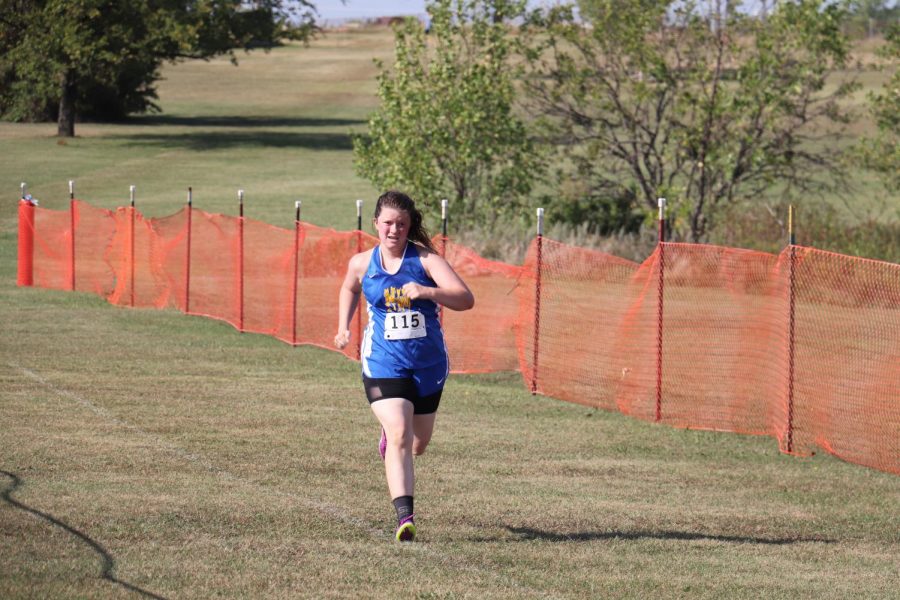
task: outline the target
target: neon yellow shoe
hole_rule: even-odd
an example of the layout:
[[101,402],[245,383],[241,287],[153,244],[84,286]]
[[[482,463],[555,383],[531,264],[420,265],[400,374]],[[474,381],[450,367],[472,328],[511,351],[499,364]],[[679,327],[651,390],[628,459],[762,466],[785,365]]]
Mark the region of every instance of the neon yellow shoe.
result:
[[416,534],[416,527],[414,521],[414,515],[407,516],[399,524],[395,534],[395,539],[400,542],[411,542],[415,540]]

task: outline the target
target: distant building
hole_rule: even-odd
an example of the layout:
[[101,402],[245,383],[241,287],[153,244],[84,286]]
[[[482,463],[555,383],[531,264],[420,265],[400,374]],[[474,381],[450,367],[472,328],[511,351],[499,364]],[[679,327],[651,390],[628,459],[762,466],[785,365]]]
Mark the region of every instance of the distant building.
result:
[[407,17],[405,16],[380,16],[382,17],[377,17],[373,20],[373,24],[381,26],[390,26],[403,23]]
[[320,21],[319,24],[323,29],[334,31],[344,31],[366,27],[390,27],[394,25],[403,23],[407,18],[415,18],[421,23],[426,32],[430,32],[431,26],[431,21],[430,16],[426,13],[421,13],[417,14],[384,16],[362,16],[333,18]]

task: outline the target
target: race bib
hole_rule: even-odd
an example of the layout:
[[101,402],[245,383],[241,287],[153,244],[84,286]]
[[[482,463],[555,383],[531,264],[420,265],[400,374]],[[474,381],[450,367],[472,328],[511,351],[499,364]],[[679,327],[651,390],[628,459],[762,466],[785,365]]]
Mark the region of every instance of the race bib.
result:
[[390,312],[386,314],[384,326],[384,336],[386,340],[398,340],[419,338],[426,336],[425,318],[419,311],[404,311],[402,312]]

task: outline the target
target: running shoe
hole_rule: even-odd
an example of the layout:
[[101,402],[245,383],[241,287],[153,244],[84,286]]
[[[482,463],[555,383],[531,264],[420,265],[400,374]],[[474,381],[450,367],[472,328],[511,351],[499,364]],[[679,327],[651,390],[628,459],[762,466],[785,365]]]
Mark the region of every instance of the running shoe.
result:
[[416,534],[416,527],[414,521],[414,515],[409,515],[409,516],[400,521],[395,536],[396,540],[400,542],[411,542],[415,540]]
[[386,448],[387,444],[386,433],[383,426],[381,430],[381,435],[378,448],[379,453],[382,460],[385,460]]

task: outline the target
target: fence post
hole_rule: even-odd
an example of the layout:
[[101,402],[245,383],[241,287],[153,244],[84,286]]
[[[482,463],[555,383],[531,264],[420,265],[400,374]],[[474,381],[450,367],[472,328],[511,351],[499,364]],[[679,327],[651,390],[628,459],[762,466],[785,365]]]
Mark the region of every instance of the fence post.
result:
[[244,331],[244,220],[244,189],[238,189],[239,211],[238,228],[239,246],[238,250],[239,270],[238,276],[239,298],[238,302],[239,306],[239,319],[238,330],[243,333]]
[[17,286],[33,286],[33,271],[34,239],[35,231],[34,204],[26,198],[27,186],[23,181],[20,186],[21,193],[18,210],[18,259]]
[[300,231],[301,200],[295,201],[295,224],[293,273],[291,299],[292,310],[291,317],[291,341],[292,345],[297,345],[297,311],[298,289],[299,263]]
[[190,314],[190,279],[191,257],[192,216],[192,188],[188,187],[187,204],[186,242],[185,286],[185,290],[184,309],[186,314]]
[[76,246],[75,239],[77,219],[74,192],[74,180],[68,180],[69,187],[70,207],[70,257],[69,276],[70,290],[75,292],[76,286]]
[[661,408],[662,396],[663,350],[664,280],[665,250],[665,214],[666,198],[658,198],[658,239],[659,261],[658,292],[657,329],[657,366],[656,389],[655,421],[660,421],[662,417]]
[[537,392],[539,357],[540,319],[541,297],[542,255],[543,220],[544,216],[544,208],[537,208],[536,264],[535,287],[535,309],[533,343],[533,358],[532,371],[531,392],[534,396]]
[[446,246],[448,239],[448,220],[447,213],[448,199],[442,199],[441,202],[442,235],[441,242],[441,256],[446,258]]
[[[363,199],[356,199],[357,217],[357,224],[356,235],[357,247],[356,249],[357,253],[362,252],[362,213]],[[362,334],[361,321],[361,315],[362,307],[360,307],[354,316],[356,336],[356,356],[357,360],[361,360],[361,338]]]
[[135,294],[135,189],[135,185],[130,185],[130,247],[129,251],[130,279],[130,306],[134,308]]
[[[441,199],[441,211],[442,229],[440,255],[446,259],[446,249],[448,238],[447,231],[448,233],[447,224],[447,211],[448,199]],[[440,326],[443,327],[444,308],[441,308],[438,313]]]
[[787,452],[792,454],[793,448],[794,395],[795,363],[795,301],[796,293],[795,283],[796,241],[794,231],[794,208],[790,204],[788,219],[789,243],[789,340],[788,357],[789,363],[788,378],[787,445]]

